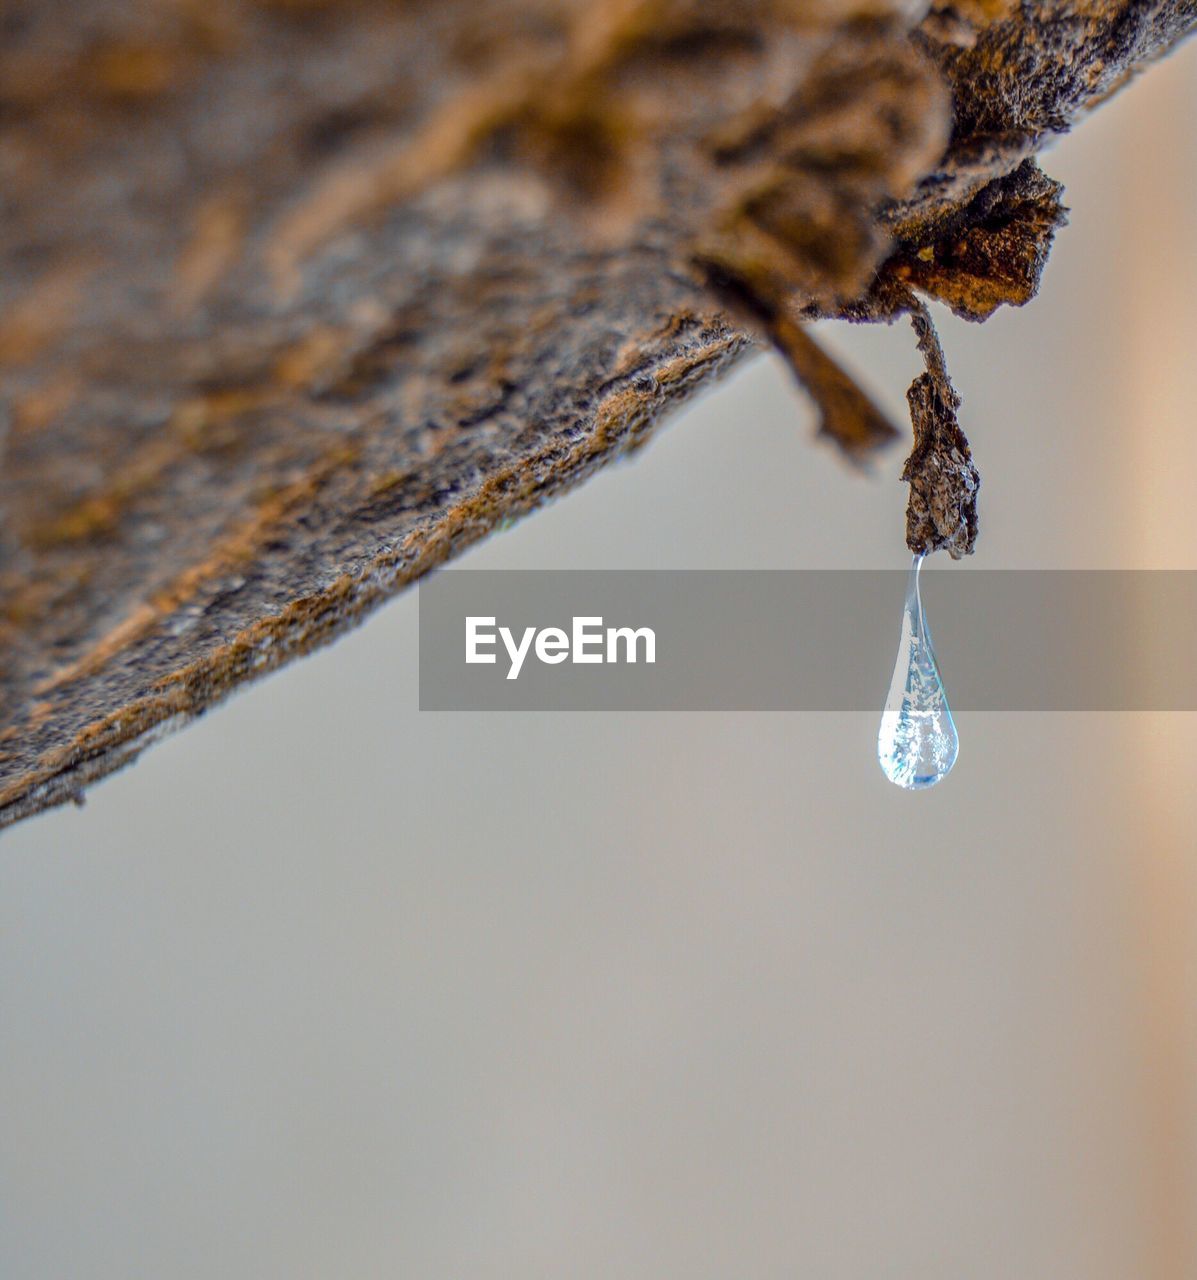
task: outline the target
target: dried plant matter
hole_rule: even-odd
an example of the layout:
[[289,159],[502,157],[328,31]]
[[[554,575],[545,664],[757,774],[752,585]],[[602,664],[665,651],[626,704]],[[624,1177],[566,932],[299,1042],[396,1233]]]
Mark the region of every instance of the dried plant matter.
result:
[[916,555],[945,549],[955,559],[974,551],[978,529],[977,496],[980,480],[968,442],[960,428],[956,414],[961,402],[948,376],[942,347],[927,308],[912,296],[907,303],[927,370],[912,382],[908,394],[915,445],[903,468],[902,479],[911,485],[907,511],[907,544]]
[[[438,0],[138,0],[10,0],[0,20],[0,429],[6,429],[0,497],[0,822],[65,799],[136,753],[159,728],[196,714],[244,680],[324,642],[404,583],[643,440],[661,415],[764,337],[778,346],[821,405],[824,431],[858,457],[894,432],[800,326],[813,315],[892,320],[917,290],[975,319],[1032,296],[1060,213],[1059,189],[1034,166],[1033,152],[1193,25],[1197,0],[964,1],[922,12],[889,0]],[[918,415],[955,405],[931,373]],[[960,551],[975,530],[957,504],[957,528],[934,534]]]

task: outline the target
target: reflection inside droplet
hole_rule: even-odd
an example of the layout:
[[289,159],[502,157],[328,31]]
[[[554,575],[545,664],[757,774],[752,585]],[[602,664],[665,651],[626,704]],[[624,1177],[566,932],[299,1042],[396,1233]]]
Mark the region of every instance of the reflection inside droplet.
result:
[[958,753],[958,737],[933,651],[931,637],[922,606],[919,577],[923,556],[915,556],[909,575],[898,654],[878,736],[878,758],[884,773],[893,783],[907,789],[924,789],[942,780],[953,767]]

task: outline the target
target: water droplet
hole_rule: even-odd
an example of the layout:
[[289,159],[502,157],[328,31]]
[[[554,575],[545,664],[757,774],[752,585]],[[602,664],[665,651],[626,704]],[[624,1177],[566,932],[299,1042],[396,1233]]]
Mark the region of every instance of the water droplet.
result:
[[958,737],[936,662],[930,634],[921,602],[919,577],[923,556],[915,556],[910,570],[898,654],[878,736],[878,754],[881,767],[892,783],[907,789],[925,789],[942,780],[954,766],[958,751]]

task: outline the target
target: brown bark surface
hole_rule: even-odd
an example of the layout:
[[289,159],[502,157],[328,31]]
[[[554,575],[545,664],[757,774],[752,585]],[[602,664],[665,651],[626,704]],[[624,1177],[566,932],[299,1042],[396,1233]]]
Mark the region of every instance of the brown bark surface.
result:
[[[973,0],[923,11],[893,0],[437,0],[14,0],[0,14],[0,825],[66,799],[241,683],[331,638],[407,582],[643,441],[662,415],[764,338],[778,345],[821,408],[822,428],[856,458],[894,438],[895,430],[812,341],[800,322],[819,314],[885,320],[913,307],[912,288],[975,320],[1033,295],[1060,212],[1059,188],[1034,165],[1034,152],[1197,22],[1197,0],[1055,0],[1032,6]],[[960,455],[954,396],[936,353],[914,411],[921,444],[906,470],[934,519],[913,526],[921,549],[972,550],[976,487],[928,500],[919,469],[937,464],[936,440]]]

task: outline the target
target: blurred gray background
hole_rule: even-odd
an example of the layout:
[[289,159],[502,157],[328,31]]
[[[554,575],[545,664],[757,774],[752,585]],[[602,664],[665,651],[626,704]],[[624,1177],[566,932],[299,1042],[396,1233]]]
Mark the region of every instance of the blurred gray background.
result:
[[[378,1277],[816,1277],[820,1280],[1192,1280],[1197,1273],[1197,804],[1193,715],[960,714],[960,763],[943,787],[911,796],[888,785],[875,762],[875,715],[421,714],[416,709],[417,596],[410,592],[338,645],[262,683],[94,790],[84,811],[57,811],[0,839],[0,1275],[6,1280]],[[1197,359],[1197,45],[1120,96],[1045,160],[1073,206],[1036,303],[977,328],[940,317],[984,484],[979,562],[990,567],[1197,567]],[[905,563],[899,448],[869,480],[811,441],[812,413],[774,358],[762,356],[679,418],[641,455],[467,556],[481,567],[899,567]],[[918,364],[910,331],[835,327],[823,334],[896,413]]]

